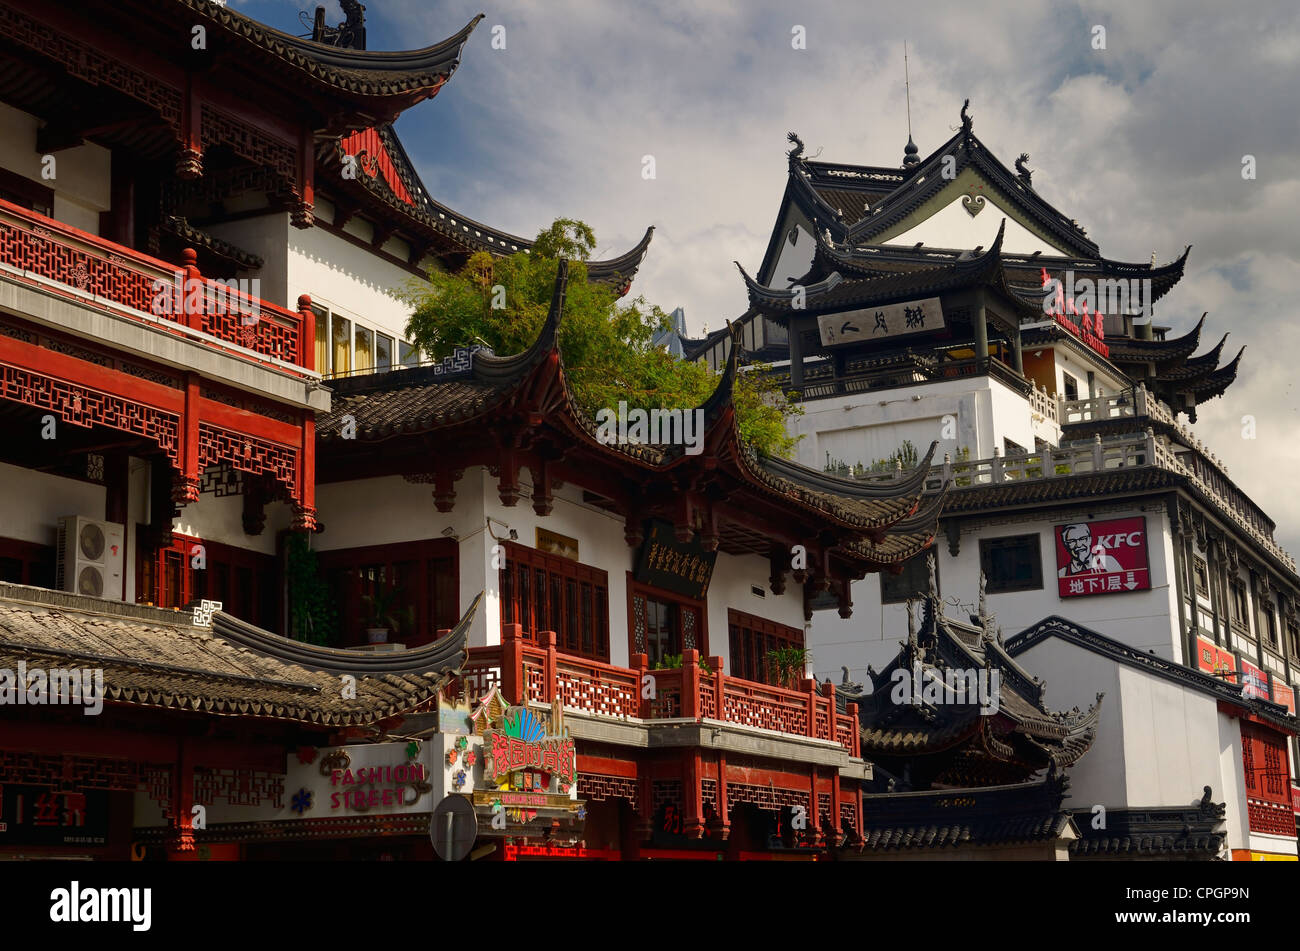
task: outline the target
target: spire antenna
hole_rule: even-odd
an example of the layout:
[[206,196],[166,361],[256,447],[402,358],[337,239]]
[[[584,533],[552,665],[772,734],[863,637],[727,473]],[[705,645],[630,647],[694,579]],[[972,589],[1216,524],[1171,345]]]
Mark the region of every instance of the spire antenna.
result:
[[905,83],[905,96],[906,104],[908,133],[910,142],[912,133],[910,118],[910,82],[908,64],[907,42],[906,39],[904,43]]
[[905,95],[907,112],[908,140],[904,153],[903,168],[909,168],[919,164],[918,149],[912,140],[910,114],[910,80],[908,62],[907,44],[905,40],[904,47],[905,85]]

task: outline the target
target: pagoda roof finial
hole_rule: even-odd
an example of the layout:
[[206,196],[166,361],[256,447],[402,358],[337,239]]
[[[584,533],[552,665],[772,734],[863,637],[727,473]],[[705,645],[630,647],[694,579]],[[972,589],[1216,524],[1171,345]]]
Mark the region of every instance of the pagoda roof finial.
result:
[[920,163],[918,147],[914,143],[910,134],[904,150],[903,168],[909,168]]
[[970,103],[970,99],[966,98],[960,112],[961,124],[961,130],[963,134],[968,136],[972,134],[973,126],[973,120],[968,112]]

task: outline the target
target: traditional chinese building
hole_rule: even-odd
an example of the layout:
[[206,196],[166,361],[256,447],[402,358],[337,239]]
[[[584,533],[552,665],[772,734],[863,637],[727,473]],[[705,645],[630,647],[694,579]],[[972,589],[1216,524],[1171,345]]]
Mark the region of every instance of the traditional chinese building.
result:
[[[772,650],[804,648],[804,624],[816,596],[843,597],[852,578],[901,563],[930,544],[939,497],[922,498],[919,481],[877,489],[756,453],[740,442],[731,398],[739,356],[728,363],[712,396],[696,410],[703,435],[697,454],[680,445],[604,441],[569,389],[558,337],[568,273],[562,262],[548,320],[527,352],[509,357],[468,350],[439,365],[334,381],[332,409],[319,420],[317,467],[323,531],[315,542],[350,614],[375,577],[396,579],[435,624],[447,606],[485,589],[484,609],[473,623],[463,689],[473,697],[495,686],[508,703],[544,711],[558,700],[577,750],[577,792],[587,808],[584,853],[618,857],[761,857],[790,852],[811,856],[860,833],[862,785],[874,768],[862,759],[856,713],[837,704],[834,687],[805,677],[802,656],[783,677],[768,664]],[[807,558],[792,567],[794,546],[804,546]]]
[[[925,157],[910,142],[900,168],[809,160],[793,133],[785,190],[763,259],[753,279],[741,268],[751,305],[739,321],[745,360],[764,360],[802,400],[798,461],[872,485],[914,479],[920,447],[938,439],[941,462],[928,463],[927,489],[945,486],[937,571],[941,591],[974,591],[981,574],[987,579],[987,604],[1008,632],[1026,629],[1047,615],[1063,615],[1131,649],[1218,676],[1243,695],[1282,704],[1292,717],[1300,636],[1300,581],[1293,558],[1274,541],[1274,522],[1230,477],[1227,466],[1187,428],[1201,402],[1224,397],[1243,356],[1225,357],[1225,338],[1203,350],[1204,316],[1181,334],[1155,320],[1184,273],[1190,248],[1163,265],[1107,259],[1082,227],[1039,192],[1024,154],[1008,169],[975,134],[967,105],[958,132]],[[1294,827],[1261,817],[1290,807],[1296,772],[1291,727],[1236,718],[1237,777],[1187,776],[1185,789],[1142,790],[1111,808],[1184,808],[1200,799],[1204,785],[1226,790],[1228,814],[1249,815],[1248,827],[1228,827],[1230,850],[1295,854]],[[922,559],[852,585],[853,617],[845,620],[828,600],[817,601],[810,641],[821,677],[846,665],[855,675],[893,660],[908,598],[925,593],[925,565]],[[727,335],[682,341],[687,356],[718,366],[730,355]],[[1081,776],[1112,761],[1093,756],[1075,771]],[[1080,684],[1088,696],[1106,688]]]

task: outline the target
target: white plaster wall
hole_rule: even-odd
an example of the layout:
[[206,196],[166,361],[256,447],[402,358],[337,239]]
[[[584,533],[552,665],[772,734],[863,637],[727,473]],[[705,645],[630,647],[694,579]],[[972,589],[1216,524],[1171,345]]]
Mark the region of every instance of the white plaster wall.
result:
[[1205,785],[1211,785],[1214,802],[1225,802],[1230,847],[1242,849],[1247,834],[1239,722],[1220,713],[1213,697],[1111,660],[1055,638],[1048,638],[1016,658],[1032,674],[1047,680],[1047,703],[1050,709],[1086,708],[1094,702],[1096,692],[1105,692],[1097,736],[1092,747],[1069,772],[1070,787],[1066,804],[1077,809],[1100,804],[1110,809],[1192,805],[1200,800]]
[[[1056,584],[1054,526],[1065,522],[1063,517],[1009,519],[962,532],[958,557],[951,557],[945,535],[940,533],[931,549],[938,560],[938,577],[943,598],[957,597],[966,608],[947,607],[946,613],[964,621],[978,598],[980,564],[978,539],[1038,533],[1043,567],[1043,589],[987,595],[987,604],[1008,637],[1049,615],[1060,614],[1130,646],[1181,662],[1180,634],[1171,580],[1172,538],[1165,514],[1148,506],[1145,512],[1136,507],[1097,509],[1094,513],[1096,521],[1146,515],[1152,590],[1061,599]],[[854,680],[862,680],[868,663],[879,669],[897,655],[899,642],[907,636],[905,604],[880,604],[880,577],[875,574],[852,584],[853,617],[842,620],[834,609],[814,612],[808,643],[814,655],[818,677],[838,676],[841,664],[849,667]]]
[[1064,255],[1065,251],[1046,242],[1014,220],[994,197],[990,189],[985,189],[986,206],[973,218],[961,202],[962,194],[954,194],[953,200],[928,218],[905,232],[883,242],[888,245],[912,246],[921,241],[930,248],[971,249],[981,246],[986,249],[992,246],[1003,219],[1007,220],[1002,249],[1008,253],[1030,253],[1037,251],[1050,255]]
[[291,229],[288,235],[288,295],[295,303],[299,294],[309,293],[313,302],[344,315],[353,322],[398,338],[404,337],[405,325],[411,310],[395,296],[414,277],[411,273],[321,228],[305,229]]
[[[802,277],[810,272],[815,250],[815,242],[811,226],[804,217],[792,207],[785,220],[782,224],[780,248],[776,264],[769,282],[770,287],[781,289],[789,288],[792,280]],[[795,244],[791,245],[787,237],[792,226],[797,228],[799,232]]]
[[1128,714],[1120,684],[1120,665],[1109,659],[1055,638],[1046,638],[1016,659],[1030,674],[1046,680],[1045,703],[1050,710],[1089,709],[1096,701],[1096,694],[1104,693],[1096,740],[1090,750],[1068,772],[1070,783],[1066,803],[1071,808],[1091,808],[1098,803],[1112,809],[1127,803],[1127,772],[1142,767],[1125,759],[1124,726]]
[[[1033,451],[1035,430],[1029,400],[992,377],[974,377],[926,383],[869,394],[853,394],[803,403],[804,415],[790,419],[791,434],[802,437],[797,448],[796,461],[818,470],[825,469],[827,454],[848,464],[869,464],[896,451],[904,439],[910,439],[922,454],[935,439],[940,442],[934,461],[941,464],[945,451],[955,459],[958,449],[968,448],[971,460],[991,457],[995,446],[1001,453],[1005,437]],[[955,438],[944,439],[944,416],[955,416]]]
[[[1123,741],[1125,760],[1128,765],[1126,781],[1126,804],[1135,807],[1154,805],[1190,805],[1200,800],[1205,785],[1213,786],[1216,799],[1221,797],[1217,701],[1212,697],[1129,667],[1118,665],[1124,733]],[[1236,771],[1241,772],[1241,760],[1238,756]]]
[[255,536],[245,534],[242,521],[243,497],[238,495],[219,498],[210,494],[203,494],[199,501],[185,505],[173,523],[174,531],[204,540],[270,555],[276,554],[276,538],[278,532],[289,527],[292,519],[291,506],[284,502],[269,503],[265,506],[266,522],[262,532]]
[[[398,476],[319,485],[317,491],[318,516],[327,529],[314,537],[313,546],[321,551],[438,538],[448,526],[459,535],[460,611],[464,611],[481,590],[486,599],[470,631],[471,646],[500,644],[499,569],[492,564],[495,539],[507,539],[511,528],[518,533],[517,543],[535,548],[537,527],[579,540],[579,563],[605,571],[608,577],[610,664],[627,667],[629,660],[627,574],[633,569],[636,552],[625,543],[623,518],[582,502],[582,488],[569,483],[555,490],[552,515],[538,516],[530,503],[532,484],[521,477],[522,498],[514,508],[502,505],[497,490],[498,479],[482,467],[473,467],[457,482],[455,509],[449,514],[438,513],[431,497],[432,486],[408,483]],[[769,572],[767,560],[757,556],[737,557],[719,553],[706,604],[710,652],[729,658],[727,615],[729,607],[803,630],[802,600],[791,584],[784,596],[755,597],[749,586],[766,585]],[[484,524],[491,517],[490,534]]]
[[111,154],[107,149],[90,143],[54,153],[54,178],[43,178],[43,156],[36,151],[36,136],[41,123],[36,117],[0,103],[0,166],[15,173],[54,190],[54,218],[92,234],[99,235],[99,213],[110,209]]
[[229,242],[244,250],[261,256],[264,260],[264,266],[256,271],[242,272],[234,276],[258,279],[262,299],[294,311],[297,309],[297,292],[290,298],[289,291],[287,242],[291,227],[288,213],[269,213],[258,216],[211,225],[207,230],[213,235]]
[[1225,714],[1218,714],[1217,733],[1219,749],[1219,784],[1214,790],[1214,800],[1226,802],[1225,818],[1226,822],[1228,845],[1230,849],[1248,848],[1251,835],[1249,830],[1240,721]]
[[0,463],[0,536],[50,546],[55,545],[59,518],[71,515],[80,515],[96,519],[104,519],[106,495],[103,486]]

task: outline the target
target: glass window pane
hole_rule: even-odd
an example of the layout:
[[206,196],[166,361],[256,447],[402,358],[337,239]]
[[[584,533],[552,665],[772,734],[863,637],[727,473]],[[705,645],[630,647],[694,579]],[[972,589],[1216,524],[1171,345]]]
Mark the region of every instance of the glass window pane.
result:
[[328,312],[323,309],[313,305],[312,310],[315,316],[315,369],[325,375],[330,371],[329,360],[330,351],[329,346],[329,335]]
[[371,369],[373,365],[373,332],[358,325],[355,330],[355,339],[354,362],[356,371],[366,371]]
[[398,341],[398,347],[399,361],[402,367],[413,367],[418,364],[419,356],[418,349],[405,341]]
[[375,356],[374,367],[376,371],[387,372],[392,369],[393,349],[393,338],[377,333],[375,337]]
[[336,314],[332,316],[331,326],[332,330],[332,350],[333,358],[332,373],[339,374],[350,372],[351,368],[351,342],[350,335],[351,325],[349,321]]

